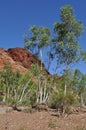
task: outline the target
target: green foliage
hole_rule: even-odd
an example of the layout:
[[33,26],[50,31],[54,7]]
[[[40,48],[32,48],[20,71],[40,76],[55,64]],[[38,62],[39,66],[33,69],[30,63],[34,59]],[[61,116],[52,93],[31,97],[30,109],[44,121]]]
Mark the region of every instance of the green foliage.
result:
[[0,72],[0,88],[2,92],[3,96],[2,96],[4,101],[7,101],[9,97],[10,99],[12,95],[13,97],[14,95],[14,91],[16,88],[18,84],[18,80],[21,76],[19,72],[14,73],[13,71],[12,73],[12,68],[11,68],[9,63],[5,63],[5,65],[3,71]]
[[2,95],[0,95],[0,101],[4,100],[3,99]]
[[64,62],[67,66],[68,65],[78,60],[79,60],[80,48],[78,42],[78,37],[82,34],[83,30],[83,26],[81,22],[81,21],[76,20],[73,12],[73,8],[71,6],[67,5],[68,6],[63,6],[61,9],[61,16],[60,14],[61,20],[62,22],[60,23],[58,22],[54,24],[54,28],[56,36],[54,40],[56,44],[56,52],[58,56],[59,59],[60,57],[60,62],[64,64]]
[[37,102],[36,104],[37,98],[37,96],[35,92],[33,90],[30,96],[30,103],[32,107],[36,106]]
[[48,106],[51,108],[56,109],[57,107],[57,95],[59,94],[55,93],[49,98],[48,102]]
[[86,52],[82,50],[81,51],[82,60],[86,62]]
[[80,105],[83,105],[85,104],[85,100],[86,86],[86,75],[85,75],[81,72],[79,71],[81,70],[76,69],[75,71],[74,78],[74,82],[75,80],[74,85],[74,89],[76,90],[77,94],[78,95],[80,100],[78,101],[82,104]]
[[24,42],[25,48],[28,49],[34,54],[39,57],[40,57],[40,53],[39,50],[49,45],[50,43],[50,30],[46,27],[31,26],[30,28],[30,32],[31,36],[25,35]]
[[43,55],[42,51],[44,47],[45,48],[51,43],[50,39],[51,41],[50,36],[50,31],[47,27],[43,27],[33,26],[30,28],[30,34],[32,35],[27,36],[26,35],[24,40],[25,46],[25,48],[30,50],[34,55],[35,53],[35,57],[36,56],[42,61],[40,61],[41,63],[40,68],[38,63],[36,67],[36,65],[32,65],[32,70],[33,68],[32,72],[34,76],[37,76],[38,84],[37,90],[38,88],[37,97],[37,102],[40,103],[38,102],[42,103],[42,102],[44,103],[47,99],[47,94],[48,96],[47,89],[47,80],[48,79],[44,80],[43,65],[42,63],[43,61]]
[[59,95],[59,99],[58,100],[62,102],[62,100],[64,100],[63,105],[66,100],[69,104],[67,97],[65,96],[69,96],[66,94],[70,93],[70,90],[72,90],[73,82],[74,78],[73,80],[74,74],[71,73],[69,69],[70,65],[75,63],[80,60],[82,56],[81,55],[81,50],[80,46],[78,42],[78,38],[80,37],[82,33],[84,28],[81,21],[77,20],[76,19],[74,15],[74,13],[73,9],[70,5],[66,5],[61,8],[61,15],[60,13],[61,22],[56,22],[54,25],[54,30],[55,36],[53,40],[51,41],[53,42],[54,54],[55,60],[56,58],[57,65],[63,67],[60,65],[63,65],[65,70],[63,73],[61,82],[63,83],[59,84],[61,88],[61,92],[65,94],[64,95],[59,92],[62,95]]
[[[30,104],[34,101],[30,101],[33,100],[29,98],[33,97],[33,92],[35,96],[36,94],[36,86],[35,81],[34,83],[31,77],[32,77],[32,76],[30,72],[28,72],[22,75],[18,72],[13,72],[10,66],[10,64],[5,64],[4,70],[0,72],[0,92],[3,94],[0,96],[0,100],[5,102],[11,105],[15,105],[14,104],[16,105],[24,103]],[[34,100],[36,100],[35,98]]]
[[32,72],[34,76],[38,76],[40,69],[38,65],[36,64],[32,64],[31,66],[32,68]]
[[74,95],[70,93],[65,96],[64,93],[60,92],[61,93],[54,93],[51,97],[49,101],[49,105],[50,107],[55,109],[59,108],[63,106],[64,107],[65,105],[68,109],[68,106],[70,106],[74,104],[75,103],[75,99]]
[[[86,104],[86,75],[83,75],[79,70],[75,70],[73,73],[71,69],[69,69],[69,65],[78,61],[82,58],[84,61],[86,58],[86,52],[82,51],[78,43],[78,39],[81,34],[82,34],[83,30],[83,26],[81,22],[81,21],[76,20],[74,15],[73,8],[68,5],[61,8],[61,12],[60,19],[61,17],[61,22],[56,22],[54,25],[54,29],[55,37],[52,39],[51,36],[51,34],[49,28],[45,27],[32,26],[30,29],[30,36],[26,35],[24,40],[25,48],[30,50],[36,56],[41,60],[40,66],[37,62],[37,64],[31,64],[32,70],[23,75],[18,72],[13,72],[11,67],[9,63],[5,63],[4,69],[0,73],[0,101],[2,101],[12,105],[27,105],[31,107],[33,107],[38,104],[41,103],[48,103],[49,107],[57,109],[61,107],[65,107],[65,112],[69,112],[70,106],[76,103],[76,99],[81,102],[85,104]],[[49,75],[43,68],[43,58],[42,49],[48,47],[50,48],[46,49],[49,51],[49,55],[48,70],[51,65],[51,60],[53,61],[57,60],[57,67],[56,65],[57,69],[59,65],[65,65],[65,70],[61,76],[61,77],[56,76],[58,75]],[[49,127],[54,128],[55,126],[54,122],[50,122]],[[51,39],[53,40],[52,41],[52,45],[51,43]],[[15,64],[19,64],[21,63],[17,63]]]

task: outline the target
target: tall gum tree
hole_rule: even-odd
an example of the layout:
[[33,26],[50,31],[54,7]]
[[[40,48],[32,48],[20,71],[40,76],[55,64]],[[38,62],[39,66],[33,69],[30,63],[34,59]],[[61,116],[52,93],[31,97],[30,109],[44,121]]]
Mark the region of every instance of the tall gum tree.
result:
[[[61,64],[65,65],[65,72],[67,73],[68,68],[70,64],[72,64],[80,59],[80,46],[78,42],[78,39],[81,35],[84,29],[84,28],[81,21],[77,20],[76,19],[74,15],[74,13],[73,9],[70,5],[66,5],[61,8],[61,15],[60,13],[61,22],[57,22],[54,24],[54,28],[55,36],[53,40],[55,47],[57,58],[57,60],[58,58]],[[64,89],[64,93],[66,96],[67,90],[67,81],[65,81]]]
[[42,81],[43,76],[42,71],[43,73],[42,69],[43,55],[42,51],[44,47],[45,49],[50,43],[50,30],[46,27],[31,26],[30,31],[30,32],[29,36],[26,35],[24,40],[25,42],[24,41],[25,45],[25,49],[26,48],[29,50],[34,54],[35,54],[35,56],[41,60],[41,69],[39,69],[39,73],[38,77],[39,77],[38,79],[39,85],[38,84],[39,88],[38,92],[39,90],[37,101],[38,103],[42,103],[46,101],[47,97],[47,93],[45,92],[46,90],[46,84],[44,89],[44,86],[43,88]]

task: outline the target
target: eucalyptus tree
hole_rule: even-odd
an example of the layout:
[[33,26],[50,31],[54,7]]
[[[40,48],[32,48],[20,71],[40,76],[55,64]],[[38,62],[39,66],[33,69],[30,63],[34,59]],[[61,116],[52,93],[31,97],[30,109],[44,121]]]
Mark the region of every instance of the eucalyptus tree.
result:
[[[70,65],[76,62],[80,59],[80,45],[78,43],[78,39],[81,35],[83,31],[83,26],[81,21],[77,20],[76,19],[74,15],[74,13],[73,9],[70,5],[66,5],[61,8],[61,15],[60,13],[61,22],[57,22],[54,24],[54,28],[55,36],[53,40],[53,43],[55,47],[56,53],[55,53],[57,57],[57,64],[59,60],[59,63],[64,65],[65,67],[66,74],[69,66]],[[65,84],[64,91],[66,95],[66,90],[67,81],[65,81]]]
[[[16,102],[17,96],[19,95],[18,91],[19,85],[19,80],[21,79],[21,75],[19,71],[13,72],[12,68],[9,62],[5,62],[4,64],[4,68],[0,73],[0,88],[3,95],[2,101],[8,103],[12,103]],[[21,91],[21,88],[20,89]]]
[[27,104],[31,105],[30,104],[30,97],[32,96],[32,92],[37,93],[35,92],[36,90],[36,86],[35,82],[34,82],[31,74],[29,70],[28,72],[27,72],[24,74],[22,74],[18,81],[17,89],[16,89],[14,97],[15,103],[14,104],[14,108],[17,108],[17,105],[24,103],[24,105]]
[[2,87],[1,90],[3,94],[3,100],[5,103],[10,96],[10,93],[12,88],[11,85],[12,87],[13,78],[13,74],[11,66],[10,67],[9,63],[4,63],[5,65],[4,64],[4,69],[5,70],[1,71],[0,83]]
[[29,49],[34,55],[35,53],[35,57],[36,55],[42,62],[43,58],[42,53],[42,49],[46,47],[50,44],[50,30],[46,27],[31,26],[30,28],[30,32],[29,36],[27,35],[25,35],[24,41],[24,45],[26,49]]
[[50,35],[50,31],[47,27],[43,27],[33,26],[30,28],[30,32],[29,36],[27,35],[25,35],[24,44],[26,49],[28,49],[30,51],[41,60],[41,69],[38,65],[37,71],[38,69],[38,95],[37,102],[41,103],[44,102],[45,102],[46,97],[44,100],[43,96],[46,94],[44,94],[45,92],[43,91],[46,90],[47,85],[45,85],[45,89],[44,89],[43,85],[44,87],[43,82],[43,69],[42,64],[43,66],[42,62],[43,64],[43,57],[44,57],[42,52],[43,48],[46,48],[51,43],[50,39],[51,39]]
[[86,75],[83,74],[80,70],[76,69],[75,71],[74,78],[75,82],[74,86],[76,90],[76,93],[77,91],[79,98],[80,96],[80,103],[82,107],[85,103],[84,104],[84,99],[85,95],[84,97],[84,91],[86,94],[85,90],[86,92]]
[[[1,71],[0,72],[0,95],[1,93],[0,97],[0,101],[10,104],[11,104],[14,109],[17,109],[17,106],[20,104],[24,104],[24,106],[26,102],[27,103],[29,104],[34,103],[29,99],[33,97],[33,94],[36,95],[36,84],[33,80],[31,73],[28,70],[28,72],[24,74],[20,74],[20,72],[16,71],[17,72],[13,72],[11,67],[9,63],[5,63],[4,69]],[[35,99],[34,102],[35,104]]]

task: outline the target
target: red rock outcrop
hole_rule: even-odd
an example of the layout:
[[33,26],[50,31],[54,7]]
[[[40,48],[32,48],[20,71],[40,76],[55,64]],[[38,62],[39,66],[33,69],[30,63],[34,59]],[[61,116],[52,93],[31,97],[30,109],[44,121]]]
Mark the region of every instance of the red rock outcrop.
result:
[[18,64],[8,55],[7,51],[6,51],[2,48],[0,48],[0,69],[1,71],[4,67],[4,63],[8,62],[11,66],[13,70],[13,71],[17,71],[17,70],[21,72],[22,73],[24,73],[28,70],[20,64]]
[[23,64],[22,65],[22,66],[28,69],[31,69],[31,64],[34,63],[38,63],[40,65],[41,62],[33,55],[25,49],[24,48],[20,48],[18,47],[16,48],[12,48],[8,49],[7,54],[8,52],[8,54],[15,62]]
[[31,65],[32,63],[36,63],[40,64],[40,59],[39,61],[36,57],[26,50],[22,48],[16,47],[18,48],[11,48],[7,50],[5,50],[2,48],[0,48],[0,70],[2,70],[4,66],[5,61],[6,62],[9,62],[13,70],[13,71],[17,71],[17,70],[21,72],[21,73],[25,73],[28,69],[31,69]]

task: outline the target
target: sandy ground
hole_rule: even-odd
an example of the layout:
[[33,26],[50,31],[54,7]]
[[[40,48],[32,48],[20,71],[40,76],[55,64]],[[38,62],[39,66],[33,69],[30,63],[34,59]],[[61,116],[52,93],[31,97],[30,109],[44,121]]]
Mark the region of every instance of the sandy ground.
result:
[[86,113],[71,114],[67,117],[63,118],[61,117],[57,117],[56,112],[50,111],[40,111],[42,112],[37,111],[30,113],[20,112],[14,111],[10,111],[12,112],[3,113],[5,112],[0,113],[0,130],[86,130]]

